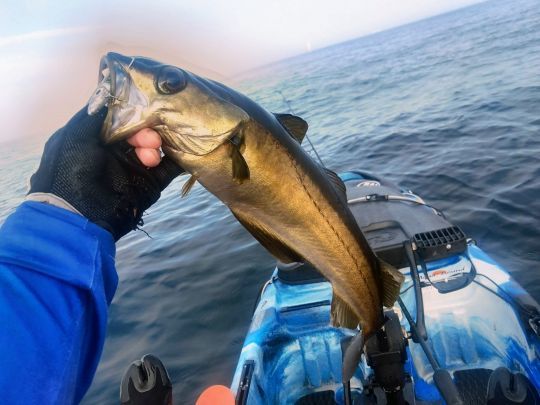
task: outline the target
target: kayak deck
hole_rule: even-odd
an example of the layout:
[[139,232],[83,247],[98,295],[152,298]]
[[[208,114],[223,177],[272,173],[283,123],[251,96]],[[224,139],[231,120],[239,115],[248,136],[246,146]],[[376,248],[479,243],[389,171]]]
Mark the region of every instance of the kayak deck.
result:
[[[540,392],[540,342],[537,336],[522,323],[519,312],[512,302],[508,302],[502,297],[507,296],[509,300],[518,295],[530,298],[526,292],[501,268],[478,247],[471,245],[468,249],[468,254],[477,271],[474,281],[466,287],[447,294],[441,294],[434,287],[426,286],[422,288],[426,328],[429,335],[429,342],[436,357],[440,364],[455,376],[460,373],[464,379],[464,370],[494,370],[500,367],[506,367],[512,372],[520,372],[526,375],[536,388]],[[419,344],[409,341],[409,349],[413,362],[412,373],[415,383],[416,398],[427,401],[440,400],[439,392],[433,384],[433,370],[426,358]],[[430,274],[445,271],[449,274],[453,270],[468,265],[468,260],[462,257],[457,257],[442,263],[432,263],[428,268]],[[400,295],[409,311],[415,311],[415,300],[411,289]],[[402,319],[402,325],[408,330],[409,326],[406,320]],[[408,276],[404,290],[411,282]]]
[[[278,277],[277,268],[262,292],[249,329],[231,386],[234,392],[238,390],[243,364],[248,360],[254,360],[255,366],[247,404],[295,404],[299,399],[316,392],[332,391],[336,402],[341,403],[342,394],[341,373],[341,339],[354,335],[355,331],[330,327],[331,284],[325,281],[317,281],[304,284],[289,284]],[[456,382],[470,383],[467,377],[483,378],[490,377],[484,370],[493,370],[500,367],[525,374],[540,392],[540,345],[538,339],[527,333],[515,309],[504,300],[492,292],[494,286],[483,280],[485,275],[499,283],[499,288],[517,294],[527,293],[477,247],[469,246],[469,254],[478,272],[475,281],[465,288],[448,294],[441,294],[432,287],[423,287],[426,325],[432,349],[440,365],[461,378]],[[440,401],[441,397],[433,382],[433,370],[419,345],[410,339],[405,369],[413,377],[416,400],[432,402]],[[351,383],[352,391],[358,394],[363,390],[362,382],[373,372],[363,361]],[[448,272],[463,264],[458,259],[438,266],[432,265],[428,270],[435,280],[442,270]],[[410,312],[415,312],[413,289],[407,289],[411,282],[407,272],[402,297]],[[400,316],[400,322],[406,331],[410,328],[406,319]],[[393,309],[401,315],[399,307]],[[463,373],[474,369],[476,373]],[[484,381],[478,389],[484,389]]]

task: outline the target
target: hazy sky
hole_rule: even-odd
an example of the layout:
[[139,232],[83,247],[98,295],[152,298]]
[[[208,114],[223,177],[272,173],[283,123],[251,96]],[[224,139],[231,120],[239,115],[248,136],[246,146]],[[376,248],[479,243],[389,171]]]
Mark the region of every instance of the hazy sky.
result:
[[0,141],[30,135],[47,134],[60,125],[83,105],[90,95],[96,83],[100,56],[109,50],[154,57],[222,80],[236,73],[280,59],[434,15],[477,2],[478,0],[314,0],[307,1],[281,0],[233,0],[221,1],[199,0],[170,0],[147,2],[132,0],[57,1],[35,0],[1,0],[0,10],[0,113],[4,129],[0,134]]

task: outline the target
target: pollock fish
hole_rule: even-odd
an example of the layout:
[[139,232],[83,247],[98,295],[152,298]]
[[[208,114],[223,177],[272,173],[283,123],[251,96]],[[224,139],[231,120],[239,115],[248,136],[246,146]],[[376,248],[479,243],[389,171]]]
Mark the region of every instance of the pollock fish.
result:
[[109,108],[102,134],[107,143],[125,139],[141,128],[151,127],[161,135],[163,152],[191,175],[182,190],[185,196],[194,183],[198,182],[227,206],[242,225],[272,254],[282,262],[309,262],[331,282],[333,289],[331,319],[332,325],[351,328],[362,327],[354,349],[345,354],[344,364],[348,362],[343,379],[349,380],[356,367],[365,340],[383,325],[383,306],[392,306],[398,295],[403,276],[390,266],[379,261],[370,249],[347,205],[344,185],[336,174],[316,163],[300,146],[309,125],[302,119],[290,114],[272,114],[247,97],[215,81],[202,78],[185,70],[142,57],[130,57],[110,52],[101,60],[99,85],[89,104],[89,114],[107,104]]

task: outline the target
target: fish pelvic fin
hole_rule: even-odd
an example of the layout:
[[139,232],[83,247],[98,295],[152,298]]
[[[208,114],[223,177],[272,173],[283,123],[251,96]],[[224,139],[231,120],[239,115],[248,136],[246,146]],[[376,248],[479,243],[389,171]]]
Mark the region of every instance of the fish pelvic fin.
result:
[[338,295],[334,292],[333,294],[330,313],[331,313],[331,322],[332,326],[337,327],[343,327],[351,329],[355,329],[359,323],[359,319],[348,304]]
[[308,128],[308,123],[303,119],[297,116],[290,114],[278,114],[274,114],[274,115],[280,123],[295,140],[300,144],[301,144],[307,132]]
[[405,277],[396,268],[389,264],[379,259],[379,269],[381,277],[382,294],[382,302],[385,307],[392,307],[396,301],[399,296],[402,283],[404,282]]
[[184,184],[181,191],[181,197],[183,198],[187,196],[196,182],[197,181],[197,177],[194,175],[192,175]]
[[248,166],[241,152],[245,147],[245,139],[243,134],[241,131],[236,134],[230,139],[229,151],[229,155],[231,159],[232,165],[232,172],[233,180],[238,184],[242,184],[246,180],[250,179],[250,171]]
[[284,263],[302,262],[303,258],[290,248],[283,242],[275,237],[260,224],[248,216],[237,211],[231,210],[233,214],[237,219],[251,234],[264,247],[275,257],[280,261]]

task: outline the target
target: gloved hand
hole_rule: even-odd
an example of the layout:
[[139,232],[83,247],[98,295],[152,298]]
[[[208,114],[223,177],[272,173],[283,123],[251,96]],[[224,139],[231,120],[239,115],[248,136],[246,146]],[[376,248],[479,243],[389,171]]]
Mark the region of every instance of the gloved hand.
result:
[[61,128],[47,141],[39,168],[31,178],[29,196],[45,193],[54,195],[62,199],[91,221],[111,232],[116,241],[142,223],[142,213],[158,200],[163,189],[184,170],[165,156],[157,167],[145,168],[136,155],[133,147],[126,142],[110,145],[104,145],[99,136],[107,111],[106,107],[93,116],[89,116],[85,107],[70,120],[65,127]]

